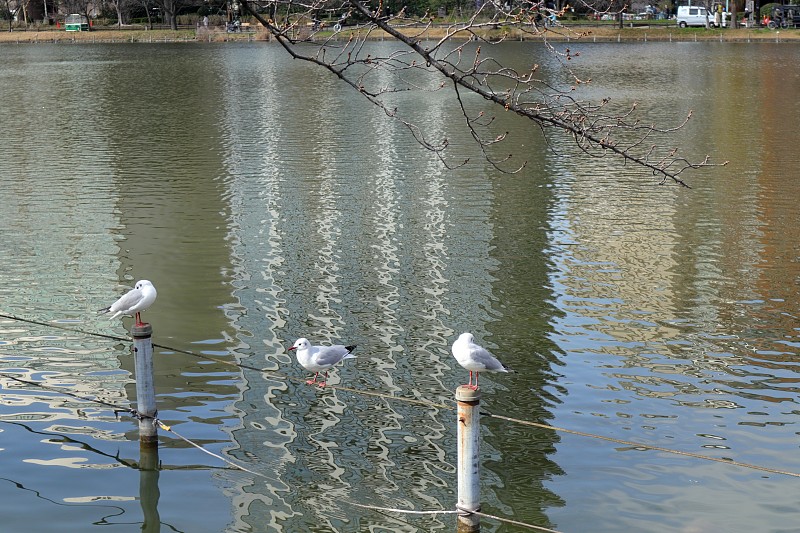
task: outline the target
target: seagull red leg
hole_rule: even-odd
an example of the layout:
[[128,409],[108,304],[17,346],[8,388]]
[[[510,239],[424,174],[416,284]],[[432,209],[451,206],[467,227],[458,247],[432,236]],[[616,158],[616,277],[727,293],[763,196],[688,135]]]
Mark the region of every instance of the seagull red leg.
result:
[[305,384],[312,385],[317,383],[318,371],[315,375],[314,380],[307,380]]
[[325,380],[319,383],[318,385],[320,388],[324,388],[326,385],[328,376],[328,372],[326,370],[325,375]]
[[462,385],[472,389],[472,379],[473,373],[470,369],[469,374],[469,378],[468,382],[469,383]]

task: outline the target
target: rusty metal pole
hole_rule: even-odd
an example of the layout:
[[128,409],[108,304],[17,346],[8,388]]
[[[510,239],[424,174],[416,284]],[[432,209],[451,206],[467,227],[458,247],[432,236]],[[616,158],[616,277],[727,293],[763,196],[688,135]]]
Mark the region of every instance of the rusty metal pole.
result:
[[[458,455],[457,459],[458,491],[458,508],[467,511],[480,511],[479,447],[480,437],[479,403],[481,391],[472,389],[466,386],[461,386],[456,389],[457,413],[457,425]],[[472,533],[480,530],[480,520],[478,516],[473,514],[458,514],[457,533]]]
[[140,447],[154,447],[158,445],[157,428],[154,418],[157,414],[154,389],[153,364],[153,352],[151,339],[152,331],[150,324],[142,324],[132,326],[131,332],[134,342],[135,376],[137,399],[137,410],[140,415],[139,422],[139,429]]

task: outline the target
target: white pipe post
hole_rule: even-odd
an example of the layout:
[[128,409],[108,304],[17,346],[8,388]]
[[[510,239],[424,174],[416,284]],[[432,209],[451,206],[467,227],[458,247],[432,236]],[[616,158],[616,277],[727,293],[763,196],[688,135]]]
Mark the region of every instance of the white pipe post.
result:
[[[458,455],[457,459],[458,471],[458,508],[467,511],[480,511],[479,445],[480,439],[480,428],[479,409],[480,391],[462,385],[456,389]],[[458,515],[457,533],[470,533],[480,531],[480,519],[477,515],[465,513]]]
[[131,332],[134,342],[135,376],[137,399],[137,410],[140,416],[139,421],[139,429],[140,447],[150,447],[157,446],[157,429],[155,418],[157,414],[154,389],[153,366],[153,352],[151,339],[152,331],[150,324],[133,325]]

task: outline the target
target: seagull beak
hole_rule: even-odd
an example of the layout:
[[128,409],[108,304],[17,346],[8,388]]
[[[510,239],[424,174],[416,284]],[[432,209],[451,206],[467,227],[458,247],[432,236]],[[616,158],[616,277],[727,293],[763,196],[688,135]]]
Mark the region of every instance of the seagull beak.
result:
[[295,348],[297,347],[293,346],[287,349],[289,350],[286,351],[291,351],[297,349]]

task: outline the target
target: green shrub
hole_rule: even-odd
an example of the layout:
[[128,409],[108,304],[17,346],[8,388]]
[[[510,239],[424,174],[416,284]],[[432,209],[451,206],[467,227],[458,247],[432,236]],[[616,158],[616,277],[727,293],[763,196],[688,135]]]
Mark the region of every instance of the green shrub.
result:
[[779,7],[782,5],[779,3],[769,3],[760,7],[759,18],[763,18],[765,16],[772,16],[772,11],[775,7]]

